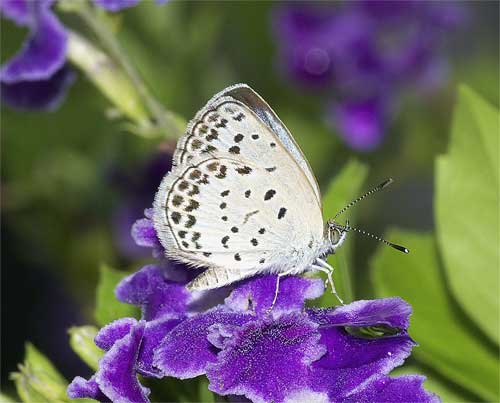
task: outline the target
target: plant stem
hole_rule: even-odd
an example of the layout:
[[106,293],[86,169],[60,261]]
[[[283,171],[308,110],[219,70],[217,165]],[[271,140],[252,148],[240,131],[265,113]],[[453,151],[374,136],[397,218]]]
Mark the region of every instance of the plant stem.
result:
[[[185,120],[174,113],[165,109],[161,103],[156,100],[129,59],[127,55],[114,34],[109,28],[107,23],[92,4],[90,4],[86,1],[81,1],[78,7],[65,8],[68,10],[76,12],[95,34],[104,47],[129,78],[150,115],[149,125],[156,129],[156,131],[165,132],[171,137],[177,138],[181,136],[184,131],[186,124]],[[140,130],[145,128],[138,128]]]

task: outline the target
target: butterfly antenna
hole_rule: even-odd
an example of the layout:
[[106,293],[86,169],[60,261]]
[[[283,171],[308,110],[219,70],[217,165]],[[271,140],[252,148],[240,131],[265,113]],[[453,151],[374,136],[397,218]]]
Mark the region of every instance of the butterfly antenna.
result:
[[380,191],[388,186],[393,182],[393,178],[389,178],[382,183],[367,192],[361,196],[354,200],[349,203],[334,216],[333,220],[334,220],[350,208],[368,196]]
[[363,230],[356,228],[352,227],[347,223],[345,227],[343,228],[347,231],[351,230],[364,235],[370,237],[391,247],[408,255],[409,251],[406,247],[405,247],[388,241],[378,236]]

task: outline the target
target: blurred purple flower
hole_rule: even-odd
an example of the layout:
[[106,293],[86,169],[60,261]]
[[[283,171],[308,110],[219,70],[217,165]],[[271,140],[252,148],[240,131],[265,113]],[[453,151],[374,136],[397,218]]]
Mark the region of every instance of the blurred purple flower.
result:
[[[20,51],[4,63],[0,69],[0,79],[2,98],[9,106],[22,110],[53,110],[59,107],[74,79],[74,74],[66,65],[67,35],[66,30],[51,9],[56,0],[1,0],[0,5],[0,10],[3,16],[11,20],[19,26],[28,28],[29,35]],[[115,12],[127,7],[135,5],[139,0],[94,0],[95,4],[109,11]]]
[[461,25],[466,18],[462,5],[452,2],[384,1],[365,0],[340,4],[311,3],[280,5],[274,11],[272,22],[279,48],[280,64],[291,79],[316,90],[321,89],[328,99],[331,93],[336,93],[335,106],[327,109],[328,120],[334,123],[346,143],[356,150],[371,150],[379,144],[395,108],[389,112],[387,106],[396,103],[400,92],[412,88],[421,94],[438,88],[446,78],[447,64],[441,50],[447,33]]
[[154,195],[163,177],[172,167],[172,156],[170,152],[160,150],[151,157],[130,169],[125,170],[119,166],[113,166],[108,175],[111,186],[117,190],[120,195],[120,204],[113,214],[112,221],[114,240],[118,249],[123,256],[131,259],[149,256],[151,252],[143,247],[155,248],[154,256],[158,257],[163,254],[161,246],[156,237],[156,233],[149,220],[150,211],[146,209],[146,218],[138,220],[143,215],[146,208],[152,205]]
[[[106,351],[95,375],[88,380],[78,377],[67,387],[70,398],[90,397],[101,401],[148,402],[149,391],[139,384],[138,375],[159,378],[170,376],[183,379],[206,375],[210,381],[208,389],[220,395],[245,397],[254,402],[268,402],[285,403],[307,401],[336,402],[439,402],[439,398],[425,390],[422,385],[424,378],[420,376],[389,377],[390,370],[404,363],[415,343],[407,334],[411,307],[400,298],[360,301],[332,309],[305,308],[305,301],[321,296],[324,288],[322,280],[291,276],[283,278],[276,304],[270,313],[276,279],[275,275],[257,276],[221,290],[188,293],[185,286],[195,272],[162,259],[159,264],[147,266],[121,281],[116,290],[116,296],[121,301],[142,307],[142,319],[122,318],[104,327],[95,338],[96,345]],[[138,231],[135,238],[143,245],[151,241],[150,231]],[[386,329],[385,334],[374,337],[365,336],[364,328]]]

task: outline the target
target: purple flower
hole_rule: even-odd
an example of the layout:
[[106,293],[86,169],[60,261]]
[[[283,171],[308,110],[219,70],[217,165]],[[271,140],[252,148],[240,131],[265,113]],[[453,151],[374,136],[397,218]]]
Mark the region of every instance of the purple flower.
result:
[[[200,310],[200,293],[190,294],[184,287],[192,276],[179,274],[179,268],[163,260],[159,265],[150,265],[123,280],[115,291],[119,300],[141,306],[143,319],[123,318],[106,326],[96,335],[95,344],[105,351],[97,372],[88,381],[80,377],[75,378],[68,388],[70,398],[90,397],[101,401],[148,402],[148,391],[139,384],[137,375],[159,378],[170,376],[182,379],[206,375],[209,380],[209,389],[220,395],[245,397],[254,402],[268,402],[285,403],[303,401],[342,402],[439,402],[438,398],[422,388],[423,376],[390,377],[390,371],[404,362],[415,343],[407,334],[411,307],[399,298],[363,301],[332,309],[304,308],[305,300],[319,297],[324,289],[321,280],[292,276],[282,278],[281,291],[273,310],[269,312],[274,294],[276,275],[266,275],[243,281],[216,294],[218,301]],[[369,332],[380,332],[375,338]],[[221,294],[225,293],[225,300],[220,298]]]
[[422,93],[438,88],[446,76],[446,59],[439,54],[447,34],[462,24],[465,18],[463,7],[454,2],[380,1],[359,1],[333,4],[312,3],[280,5],[276,8],[272,20],[274,33],[279,46],[280,66],[292,80],[316,90],[320,89],[328,99],[332,93],[336,96],[335,107],[327,108],[327,115],[347,144],[357,150],[371,150],[379,144],[394,110],[388,111],[386,106],[395,102],[402,91],[412,88]]
[[[74,80],[74,73],[66,66],[67,34],[66,29],[50,9],[56,0],[1,0],[0,5],[0,10],[3,16],[11,20],[18,25],[29,29],[29,35],[19,52],[4,63],[0,69],[0,81],[3,101],[11,107],[23,110],[54,110],[58,108]],[[140,0],[94,0],[95,4],[109,11],[117,11],[134,5]]]

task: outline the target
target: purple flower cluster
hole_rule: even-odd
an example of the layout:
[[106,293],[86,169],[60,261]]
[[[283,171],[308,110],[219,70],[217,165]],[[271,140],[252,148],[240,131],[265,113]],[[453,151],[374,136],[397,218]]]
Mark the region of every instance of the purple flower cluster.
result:
[[[77,376],[67,389],[71,398],[93,398],[100,401],[133,402],[148,402],[149,390],[140,384],[137,376],[160,378],[169,376],[182,379],[206,375],[209,381],[209,389],[219,395],[243,396],[254,402],[292,403],[297,402],[439,402],[438,398],[422,388],[424,377],[413,375],[392,377],[387,374],[394,368],[402,364],[415,344],[407,332],[411,307],[400,298],[360,301],[332,309],[304,308],[305,301],[319,297],[325,289],[321,280],[290,276],[283,279],[276,305],[269,311],[273,299],[276,276],[270,275],[256,277],[218,290],[189,293],[184,286],[192,277],[193,270],[162,260],[157,264],[147,266],[120,282],[115,293],[120,301],[139,306],[142,312],[141,320],[122,318],[102,328],[95,338],[95,344],[105,351],[97,372],[88,380]],[[157,256],[162,251],[150,219],[145,217],[134,225],[133,234],[139,244],[153,248]],[[370,326],[384,327],[392,330],[382,337],[364,337],[361,330]]]
[[[60,105],[69,87],[74,81],[74,74],[68,67],[66,61],[66,55],[68,35],[66,30],[51,9],[56,0],[1,0],[0,9],[2,16],[11,20],[16,24],[29,29],[29,36],[19,52],[0,67],[0,80],[3,100],[9,105],[14,108],[26,110],[54,110]],[[135,6],[140,0],[93,0],[96,5],[109,11],[115,12],[127,7]]]
[[403,90],[412,89],[418,92],[426,92],[437,88],[446,77],[447,63],[441,51],[443,43],[448,33],[464,22],[464,11],[461,5],[453,2],[392,1],[362,0],[335,4],[316,3],[292,4],[277,7],[272,20],[274,31],[278,42],[281,64],[291,79],[326,93],[328,101],[326,113],[329,121],[335,126],[345,142],[351,147],[358,150],[371,150],[380,144],[389,121],[394,114],[398,98]]

